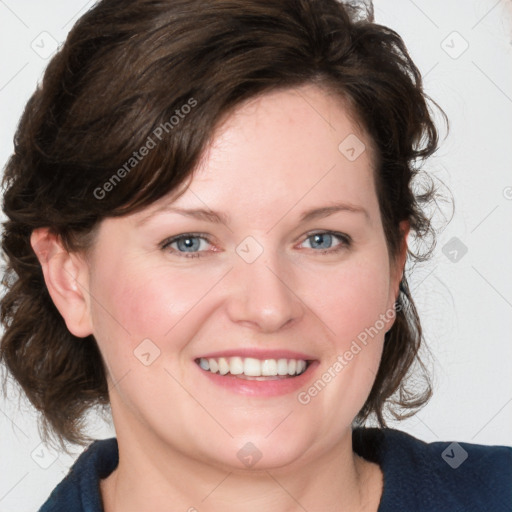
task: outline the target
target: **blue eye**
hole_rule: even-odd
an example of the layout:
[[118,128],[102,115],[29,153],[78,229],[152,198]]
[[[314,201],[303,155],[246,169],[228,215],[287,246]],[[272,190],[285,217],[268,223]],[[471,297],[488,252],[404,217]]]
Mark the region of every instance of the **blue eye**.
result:
[[203,255],[201,253],[206,252],[207,246],[211,243],[203,236],[192,234],[183,234],[167,240],[162,245],[162,249],[167,249],[175,253],[182,254],[186,257],[198,257]]
[[[190,233],[186,233],[168,239],[161,243],[161,248],[174,255],[189,258],[196,258],[206,256],[215,251],[208,248],[212,244],[205,235]],[[309,244],[305,248],[313,249],[315,253],[324,254],[335,253],[349,247],[351,243],[351,238],[347,235],[341,233],[327,232],[319,232],[308,235],[300,245]]]
[[308,236],[303,243],[309,242],[309,248],[316,249],[321,253],[335,252],[349,246],[351,241],[347,235],[338,234],[330,232],[319,232]]

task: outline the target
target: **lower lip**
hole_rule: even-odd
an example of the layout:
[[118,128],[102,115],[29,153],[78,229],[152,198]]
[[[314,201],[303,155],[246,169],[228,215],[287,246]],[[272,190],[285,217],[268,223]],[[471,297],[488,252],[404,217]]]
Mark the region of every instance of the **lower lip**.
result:
[[318,361],[312,361],[301,375],[282,379],[266,380],[248,380],[231,375],[222,375],[204,370],[196,364],[199,371],[214,383],[236,393],[244,395],[266,397],[283,395],[295,392],[309,382],[312,378],[314,372],[319,363]]

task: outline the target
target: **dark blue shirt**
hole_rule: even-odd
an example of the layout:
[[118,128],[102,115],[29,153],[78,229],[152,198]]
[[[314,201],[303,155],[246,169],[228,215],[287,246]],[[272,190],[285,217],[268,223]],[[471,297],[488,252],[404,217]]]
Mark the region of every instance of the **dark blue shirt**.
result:
[[[512,512],[512,448],[500,446],[487,446],[465,443],[438,442],[426,443],[398,430],[357,428],[353,432],[353,448],[356,453],[368,460],[380,464],[384,477],[384,488],[378,512]],[[39,512],[103,512],[99,486],[100,479],[105,478],[117,467],[118,461],[117,439],[113,438],[94,442],[77,460],[64,480],[57,486]]]

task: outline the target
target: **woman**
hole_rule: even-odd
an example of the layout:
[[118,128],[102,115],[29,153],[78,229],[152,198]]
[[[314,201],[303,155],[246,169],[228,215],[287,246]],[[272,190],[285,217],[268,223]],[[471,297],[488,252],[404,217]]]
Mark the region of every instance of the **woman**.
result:
[[[28,103],[17,133],[16,150],[6,169],[4,210],[7,216],[3,245],[9,264],[6,294],[2,301],[2,358],[42,416],[48,432],[73,443],[86,440],[81,422],[92,405],[110,404],[117,438],[91,444],[40,510],[44,511],[291,510],[376,511],[417,510],[511,510],[512,449],[444,443],[425,444],[401,432],[384,428],[384,408],[393,401],[402,414],[414,412],[428,400],[430,387],[411,393],[405,378],[418,355],[422,331],[404,275],[408,234],[428,236],[429,222],[411,188],[418,161],[434,153],[438,140],[418,71],[398,35],[334,0],[102,1],[78,21],[61,51],[51,61],[41,86]],[[375,416],[381,428],[362,428],[364,421]]]

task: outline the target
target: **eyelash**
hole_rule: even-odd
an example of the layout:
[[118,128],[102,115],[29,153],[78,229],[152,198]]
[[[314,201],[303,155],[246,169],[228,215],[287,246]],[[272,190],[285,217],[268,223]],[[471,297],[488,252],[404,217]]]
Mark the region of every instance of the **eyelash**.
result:
[[[209,251],[187,252],[178,251],[173,249],[169,250],[170,245],[181,240],[192,239],[197,238],[205,241],[209,244],[211,244],[210,239],[205,234],[197,233],[187,233],[164,240],[160,245],[162,250],[167,250],[172,253],[177,254],[181,257],[190,258],[197,258],[206,256],[208,252],[217,252],[215,251]],[[332,248],[321,250],[316,250],[312,249],[315,253],[322,254],[332,254],[337,253],[351,246],[352,240],[350,236],[342,233],[331,231],[317,231],[307,235],[301,243],[317,235],[329,235],[338,239],[340,243]]]

